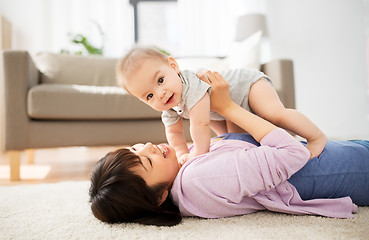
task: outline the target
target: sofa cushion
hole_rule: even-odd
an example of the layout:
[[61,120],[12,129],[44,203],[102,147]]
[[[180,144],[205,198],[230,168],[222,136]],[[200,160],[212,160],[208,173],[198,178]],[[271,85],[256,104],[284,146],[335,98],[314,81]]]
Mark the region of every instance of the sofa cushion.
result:
[[97,86],[80,85],[58,84],[41,84],[31,88],[28,94],[28,115],[32,118],[36,119],[73,120],[86,120],[139,119],[160,119],[161,112],[156,111],[129,94],[124,89],[117,87],[105,86],[95,87]]
[[222,58],[208,57],[183,57],[175,58],[181,70],[191,70],[196,72],[203,69],[209,69],[215,71],[224,71],[235,68],[252,68],[260,70],[261,66],[260,59],[260,48],[262,33],[261,31],[257,31],[245,40],[238,42],[235,41],[231,46],[230,51],[227,57]]
[[77,84],[82,85],[107,86],[116,86],[115,67],[118,59],[113,58],[108,58],[100,56],[84,56],[41,52],[36,54],[33,58],[36,65],[39,69],[41,73],[41,83]]

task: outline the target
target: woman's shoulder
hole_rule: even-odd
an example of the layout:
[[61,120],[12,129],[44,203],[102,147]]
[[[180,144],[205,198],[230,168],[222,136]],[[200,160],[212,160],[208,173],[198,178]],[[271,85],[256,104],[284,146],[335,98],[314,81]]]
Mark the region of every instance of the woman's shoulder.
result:
[[[173,183],[171,191],[171,195],[174,202],[179,208],[182,214],[189,216],[214,217],[218,211],[214,210],[214,206],[219,206],[219,203],[239,193],[240,193],[237,182],[237,165],[233,157],[236,151],[242,151],[242,149],[229,147],[228,149],[223,148],[219,148],[206,154],[191,159],[182,167]],[[221,145],[226,146],[231,145],[231,141],[238,141],[236,140],[230,140]]]
[[185,163],[180,170],[175,181],[180,182],[181,186],[188,184],[190,186],[196,181],[202,181],[213,177],[219,175],[218,173],[228,174],[229,166],[232,166],[234,158],[234,153],[239,149],[243,149],[247,148],[252,147],[252,144],[245,142],[237,140],[222,140],[211,144],[209,152],[192,158]]

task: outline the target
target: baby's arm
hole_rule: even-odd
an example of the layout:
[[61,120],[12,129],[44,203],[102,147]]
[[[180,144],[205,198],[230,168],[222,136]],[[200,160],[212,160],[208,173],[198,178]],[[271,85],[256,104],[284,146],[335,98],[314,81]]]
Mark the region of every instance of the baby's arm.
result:
[[180,118],[176,123],[167,127],[166,126],[165,132],[166,130],[166,135],[169,145],[170,145],[175,149],[177,158],[184,154],[189,153],[185,137],[184,136],[182,118]]
[[189,157],[197,156],[205,153],[209,151],[210,143],[210,96],[206,93],[199,102],[197,102],[195,106],[192,107],[189,114],[190,120],[190,131],[191,135],[194,145],[194,147]]

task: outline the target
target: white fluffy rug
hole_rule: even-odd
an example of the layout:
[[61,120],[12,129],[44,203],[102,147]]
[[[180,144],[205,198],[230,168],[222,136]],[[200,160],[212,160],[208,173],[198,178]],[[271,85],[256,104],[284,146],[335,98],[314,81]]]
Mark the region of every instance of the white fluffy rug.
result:
[[194,218],[184,218],[181,224],[174,227],[165,227],[143,226],[136,224],[120,224],[110,225],[102,223],[93,217],[88,201],[88,195],[89,181],[65,182],[49,184],[11,186],[0,186],[0,239],[119,239],[228,239],[284,239],[355,239],[360,240],[369,239],[369,207],[360,207],[354,219],[336,219],[313,216],[296,216],[267,212],[263,212],[237,217],[210,220]]

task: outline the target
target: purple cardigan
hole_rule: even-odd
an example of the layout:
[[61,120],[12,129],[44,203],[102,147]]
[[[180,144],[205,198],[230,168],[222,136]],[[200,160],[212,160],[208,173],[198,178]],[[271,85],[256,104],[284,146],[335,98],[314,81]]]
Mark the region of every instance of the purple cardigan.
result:
[[309,151],[298,141],[282,129],[274,129],[261,140],[259,147],[247,142],[236,140],[225,140],[216,142],[211,145],[209,153],[198,156],[188,161],[180,170],[172,186],[171,195],[174,202],[179,208],[182,216],[196,216],[206,218],[216,218],[247,214],[266,209],[273,211],[294,214],[308,214],[342,218],[353,218],[353,213],[357,211],[357,207],[349,197],[334,199],[318,199],[303,201],[294,186],[286,180],[305,165],[310,155]]

